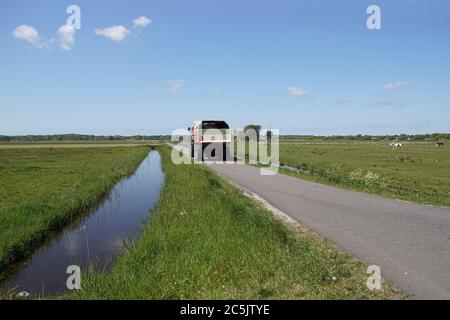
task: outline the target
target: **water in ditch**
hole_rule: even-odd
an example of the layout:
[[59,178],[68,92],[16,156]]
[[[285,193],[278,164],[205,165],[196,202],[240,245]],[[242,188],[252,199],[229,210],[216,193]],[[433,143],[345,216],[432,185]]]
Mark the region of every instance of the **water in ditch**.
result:
[[116,258],[127,241],[131,241],[139,235],[145,221],[149,216],[158,199],[160,190],[163,184],[164,176],[161,166],[160,157],[158,151],[151,151],[133,174],[119,181],[105,199],[98,205],[44,244],[38,249],[26,260],[17,264],[10,277],[3,282],[1,287],[7,287],[24,296],[32,296],[51,295],[65,292],[67,290],[66,281],[71,274],[66,273],[69,265],[78,265],[83,273],[91,264],[98,272],[109,271],[112,261]]
[[311,170],[307,169],[299,168],[287,165],[283,165],[279,167],[281,168],[292,172],[293,172],[305,174],[314,174],[315,172]]

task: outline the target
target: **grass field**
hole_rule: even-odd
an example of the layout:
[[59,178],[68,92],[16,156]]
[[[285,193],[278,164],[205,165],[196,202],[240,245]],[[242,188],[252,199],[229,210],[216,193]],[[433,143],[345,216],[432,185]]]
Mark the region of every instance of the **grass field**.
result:
[[121,178],[132,172],[148,152],[149,148],[144,146],[136,147],[84,148],[72,144],[72,148],[49,148],[45,147],[33,148],[0,148],[0,193],[1,197],[0,208],[0,280],[10,265],[30,252],[62,226],[94,204]]
[[349,255],[338,249],[330,242],[308,232],[297,233],[283,225],[259,205],[242,195],[241,191],[213,173],[206,166],[171,164],[169,147],[159,147],[163,157],[163,168],[165,172],[165,184],[156,207],[140,238],[126,249],[115,263],[111,272],[106,274],[89,273],[82,278],[82,291],[60,297],[67,299],[260,299],[268,298],[279,299],[362,299],[399,297],[398,293],[385,283],[384,291],[372,292],[365,285],[367,277],[365,266]]
[[321,141],[307,142],[286,140],[280,142],[280,163],[310,171],[310,174],[294,173],[284,170],[284,173],[316,181],[373,193],[400,199],[413,201],[421,203],[450,206],[450,148],[447,142],[443,148],[437,148],[434,143],[405,143],[402,150],[393,150],[387,143],[359,142],[327,142]]
[[119,140],[121,141],[114,140],[110,141],[100,140],[97,141],[91,140],[82,141],[78,140],[64,140],[60,141],[49,141],[27,142],[0,142],[0,149],[14,149],[21,148],[19,149],[28,148],[94,148],[127,147],[132,147],[146,145],[152,145],[150,146],[161,144],[161,140]]

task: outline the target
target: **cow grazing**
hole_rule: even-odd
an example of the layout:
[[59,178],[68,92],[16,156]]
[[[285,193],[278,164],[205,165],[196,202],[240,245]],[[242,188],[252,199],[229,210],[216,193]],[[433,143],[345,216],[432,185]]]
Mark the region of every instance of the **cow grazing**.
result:
[[398,149],[402,149],[403,145],[401,143],[397,142],[393,142],[389,145],[393,147],[393,150]]

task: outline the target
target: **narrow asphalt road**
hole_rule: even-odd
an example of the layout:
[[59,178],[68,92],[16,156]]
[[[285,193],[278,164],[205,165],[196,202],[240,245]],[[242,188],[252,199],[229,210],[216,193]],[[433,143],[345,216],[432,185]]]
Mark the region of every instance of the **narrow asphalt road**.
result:
[[280,174],[264,177],[257,168],[241,164],[210,164],[209,167],[226,178],[263,198],[272,205],[323,236],[334,241],[338,245],[366,263],[380,266],[382,275],[414,299],[450,299],[450,209],[415,204],[337,188],[319,184]]
[[280,174],[262,176],[258,168],[241,164],[208,164],[210,168],[226,178],[263,198],[273,206],[294,218],[303,225],[334,241],[337,245],[370,265],[379,265],[384,278],[390,281],[413,299],[450,299],[450,208],[444,208],[420,205],[342,189],[315,183]]

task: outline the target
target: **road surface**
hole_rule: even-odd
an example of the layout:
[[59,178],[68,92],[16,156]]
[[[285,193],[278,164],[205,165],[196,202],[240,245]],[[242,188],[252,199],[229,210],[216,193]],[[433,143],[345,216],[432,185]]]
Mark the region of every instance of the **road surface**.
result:
[[332,240],[339,246],[366,263],[380,266],[383,277],[389,280],[412,298],[421,299],[450,299],[450,209],[415,204],[337,188],[319,184],[280,174],[264,177],[257,168],[241,164],[210,164],[209,167],[226,178],[261,197],[278,209],[291,216],[305,226]]
[[367,264],[380,266],[383,277],[391,282],[413,299],[450,299],[450,208],[444,208],[420,205],[342,189],[311,182],[280,174],[269,176],[262,176],[258,168],[241,164],[207,164],[210,168],[226,178],[257,195],[302,224],[334,242],[339,246]]

